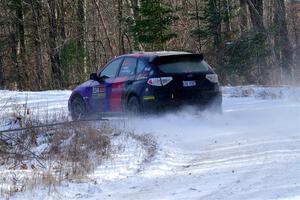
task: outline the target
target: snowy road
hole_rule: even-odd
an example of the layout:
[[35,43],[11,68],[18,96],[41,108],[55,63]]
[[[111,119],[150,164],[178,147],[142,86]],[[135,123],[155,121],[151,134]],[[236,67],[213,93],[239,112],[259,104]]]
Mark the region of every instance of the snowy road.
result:
[[[197,199],[214,200],[221,199],[238,200],[259,199],[300,200],[300,98],[293,92],[286,94],[278,89],[265,89],[253,87],[253,93],[240,98],[241,89],[235,88],[225,88],[224,107],[224,115],[213,115],[209,113],[194,113],[192,109],[186,109],[180,112],[153,117],[126,120],[125,126],[123,120],[119,125],[128,130],[132,130],[140,134],[151,133],[156,138],[158,145],[157,153],[151,161],[143,165],[141,172],[134,171],[139,163],[135,162],[137,158],[129,158],[123,162],[116,160],[105,164],[90,175],[91,179],[96,180],[97,184],[88,181],[80,183],[68,183],[58,187],[56,193],[49,194],[46,190],[41,189],[17,194],[12,199],[138,199],[176,200],[183,199]],[[65,109],[68,91],[62,92],[57,91],[52,98],[40,96],[34,99],[37,104],[41,103],[52,106],[56,109]],[[264,95],[269,92],[279,94],[283,97],[275,100],[273,95]],[[33,106],[29,96],[29,104]]]

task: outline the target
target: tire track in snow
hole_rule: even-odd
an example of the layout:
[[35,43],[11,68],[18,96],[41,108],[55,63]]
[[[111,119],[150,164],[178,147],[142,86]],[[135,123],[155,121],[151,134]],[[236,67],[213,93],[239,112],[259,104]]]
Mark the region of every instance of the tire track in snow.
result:
[[284,162],[292,160],[300,160],[300,139],[288,139],[284,140],[277,140],[248,143],[243,145],[223,145],[215,148],[209,147],[209,149],[198,153],[191,154],[178,151],[172,152],[167,152],[163,153],[163,149],[154,161],[148,165],[143,173],[146,177],[148,175],[150,176],[157,175],[155,176],[167,175],[175,173],[185,173],[186,170],[196,173],[201,173],[208,170],[219,168],[231,168],[245,166],[267,164],[274,162]]

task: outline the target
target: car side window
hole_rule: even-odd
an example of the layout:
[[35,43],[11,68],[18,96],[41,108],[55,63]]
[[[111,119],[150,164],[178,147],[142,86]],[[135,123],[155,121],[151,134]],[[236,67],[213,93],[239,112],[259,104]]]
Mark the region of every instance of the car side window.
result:
[[137,59],[132,57],[126,57],[123,62],[121,68],[120,67],[119,77],[125,77],[135,75],[136,63],[137,65]]
[[146,66],[144,62],[140,59],[138,61],[137,69],[136,73],[139,74],[144,71],[144,70]]
[[103,71],[101,71],[101,76],[106,76],[110,78],[116,77],[116,75],[119,69],[119,67],[122,61],[121,57],[120,59],[115,60],[111,62],[111,63],[107,65]]
[[143,80],[148,78],[149,76],[153,74],[153,71],[151,67],[146,65],[144,61],[143,63],[143,60],[139,59],[138,62],[137,69],[137,73],[136,80]]

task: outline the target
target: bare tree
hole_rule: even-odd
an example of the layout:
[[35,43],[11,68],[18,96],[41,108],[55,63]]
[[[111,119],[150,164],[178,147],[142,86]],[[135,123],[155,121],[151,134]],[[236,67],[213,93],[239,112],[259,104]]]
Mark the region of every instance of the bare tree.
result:
[[[26,64],[26,57],[25,36],[24,24],[23,5],[23,1],[21,0],[15,0],[13,1],[14,5],[16,14],[16,30],[14,40],[14,45],[18,45],[14,47],[16,51],[16,56],[15,60],[17,64],[17,83],[19,88],[24,89],[26,86],[25,80],[27,80],[28,79],[27,74],[27,69],[25,68]],[[20,57],[20,63],[18,58],[18,57]]]
[[224,0],[222,1],[223,5],[222,5],[224,12],[224,19],[225,29],[225,33],[227,37],[230,37],[231,29],[232,31],[231,22],[231,6],[229,0]]
[[265,31],[265,29],[263,21],[263,11],[264,13],[263,6],[263,0],[247,0],[247,2],[249,6],[250,16],[252,24],[254,29],[258,32],[264,33]]
[[248,0],[239,0],[240,11],[239,14],[240,22],[239,26],[240,24],[240,29],[241,33],[243,33],[247,30],[248,26],[247,11],[247,3],[246,1]]
[[[0,0],[0,85],[7,88],[18,89],[37,89],[64,88],[73,86],[86,79],[86,74],[103,65],[114,56],[136,50],[144,50],[147,46],[136,40],[131,30],[131,25],[143,18],[141,4],[144,0],[44,0]],[[261,0],[161,0],[162,4],[168,5],[177,19],[169,28],[178,36],[158,45],[158,49],[180,50],[205,53],[209,62],[216,66],[217,70],[231,61],[236,62],[239,58],[242,64],[246,63],[249,74],[240,72],[232,68],[239,66],[227,64],[236,72],[235,77],[242,77],[240,84],[257,79],[256,83],[270,84],[272,79],[281,73],[288,77],[300,75],[293,75],[300,63],[300,3],[295,0],[271,0],[267,1]],[[226,55],[231,47],[235,48],[237,44],[246,45],[241,47],[241,59],[235,55]],[[223,67],[220,71],[224,72],[223,76],[227,76],[225,80],[232,84],[236,79]],[[199,34],[191,37],[192,29],[197,29]],[[230,39],[233,43],[224,43]]]
[[58,8],[59,13],[58,11],[60,21],[59,23],[60,35],[63,42],[64,43],[66,39],[65,24],[65,11],[64,0],[59,0],[59,10]]
[[3,62],[3,58],[2,53],[0,48],[0,88],[4,86],[4,73]]
[[58,52],[57,41],[57,28],[55,0],[47,0],[48,13],[49,29],[49,45],[50,49],[49,54],[51,65],[52,77],[53,87],[56,88],[61,88],[64,84],[63,85],[64,80],[62,76],[62,74],[59,56]]
[[286,20],[286,14],[285,1],[283,0],[275,0],[274,5],[275,3],[274,16],[274,23],[275,25],[277,30],[275,36],[275,47],[277,60],[280,61],[280,66],[283,70],[284,76],[290,80],[291,80],[292,74],[293,55],[293,51],[292,46],[288,37],[288,32]]
[[[199,9],[198,0],[194,0],[195,6],[195,13],[197,29],[200,30],[201,25],[200,23],[199,16],[200,18]],[[197,36],[198,47],[198,51],[201,52],[202,48],[202,45],[201,38],[200,34],[197,34],[198,38]]]
[[80,52],[81,55],[80,56],[78,59],[77,70],[77,76],[79,79],[79,83],[84,77],[86,72],[85,65],[85,7],[84,9],[85,4],[85,0],[77,0],[77,16],[78,20],[77,27],[77,47]]
[[118,0],[118,33],[119,49],[119,54],[123,54],[125,52],[124,41],[123,24],[123,0]]
[[103,28],[103,30],[105,34],[106,39],[108,43],[110,54],[110,55],[114,55],[113,50],[112,43],[110,39],[108,30],[105,20],[104,22],[104,17],[103,17],[101,9],[98,2],[96,1],[98,0],[94,0],[94,3],[97,9],[98,15],[101,21]]
[[[129,6],[130,13],[133,20],[133,23],[140,18],[139,12],[140,0],[125,0],[127,1],[127,5]],[[133,45],[134,45],[134,50],[139,50],[143,51],[144,49],[144,47],[139,43],[135,41]],[[128,40],[129,42],[129,37]]]
[[36,80],[37,79],[38,88],[41,89],[45,87],[45,78],[43,62],[43,52],[41,32],[41,15],[40,11],[41,9],[41,5],[38,1],[34,0],[30,0],[32,15],[34,35],[32,36],[34,41],[35,51],[34,56],[35,54],[36,69],[38,78],[37,76]]

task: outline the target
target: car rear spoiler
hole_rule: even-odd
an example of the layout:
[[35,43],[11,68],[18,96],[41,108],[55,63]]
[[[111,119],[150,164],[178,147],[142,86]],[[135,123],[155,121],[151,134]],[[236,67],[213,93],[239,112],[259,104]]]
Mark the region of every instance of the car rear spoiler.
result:
[[156,55],[152,57],[149,58],[149,62],[152,63],[162,62],[173,58],[185,58],[183,57],[191,58],[195,58],[193,59],[197,58],[201,60],[205,59],[204,58],[203,54],[173,54],[169,55]]

